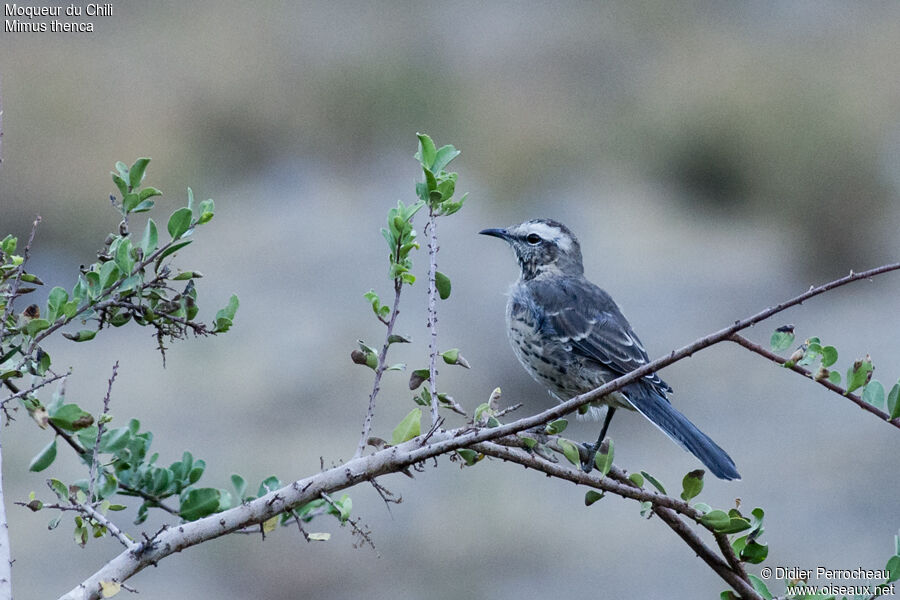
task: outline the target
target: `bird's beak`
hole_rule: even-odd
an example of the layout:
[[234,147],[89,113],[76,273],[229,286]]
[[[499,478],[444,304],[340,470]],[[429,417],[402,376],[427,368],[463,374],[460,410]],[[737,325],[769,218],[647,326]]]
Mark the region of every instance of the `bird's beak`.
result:
[[479,234],[491,236],[499,238],[508,241],[510,237],[509,233],[506,229],[500,228],[489,228],[480,231]]

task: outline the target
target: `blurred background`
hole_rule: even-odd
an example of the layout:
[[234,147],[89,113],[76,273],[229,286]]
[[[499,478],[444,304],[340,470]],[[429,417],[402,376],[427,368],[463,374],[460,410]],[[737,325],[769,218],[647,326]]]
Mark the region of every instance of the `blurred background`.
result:
[[[453,296],[440,305],[440,346],[461,348],[473,369],[442,368],[440,386],[471,411],[500,385],[508,402],[523,401],[523,415],[551,402],[518,365],[504,337],[504,293],[518,270],[505,245],[475,232],[543,215],[569,224],[583,242],[587,276],[616,297],[653,358],[829,279],[898,259],[900,215],[900,5],[894,3],[518,2],[113,2],[113,16],[93,18],[95,33],[0,33],[0,89],[3,111],[0,230],[26,238],[35,214],[42,216],[30,267],[48,284],[33,297],[43,304],[52,285],[70,286],[119,220],[109,205],[114,161],[153,157],[146,182],[165,191],[152,216],[159,222],[185,201],[187,187],[216,201],[217,216],[176,259],[179,268],[201,270],[200,304],[208,321],[233,291],[242,301],[234,329],[225,336],[173,344],[164,369],[150,333],[126,326],[81,347],[62,340],[47,347],[57,367],[74,367],[67,393],[81,405],[99,412],[112,364],[121,361],[111,409],[119,424],[134,416],[153,432],[161,463],[176,461],[184,448],[208,462],[206,485],[226,487],[232,471],[256,484],[273,473],[286,482],[352,457],[371,385],[371,372],[349,363],[357,338],[379,344],[384,331],[361,295],[369,289],[391,294],[380,227],[391,205],[414,200],[416,131],[461,148],[458,191],[471,193],[463,211],[439,223],[439,267],[453,279]],[[306,544],[293,528],[268,537],[233,536],[192,548],[129,580],[144,598],[443,598],[622,597],[716,598],[725,585],[656,519],[642,520],[636,504],[610,497],[586,509],[582,489],[492,460],[465,470],[443,458],[412,480],[396,475],[380,482],[404,499],[389,512],[371,487],[352,489],[355,515],[370,528],[378,550],[354,549],[350,531],[325,518],[308,528],[335,534],[328,543]],[[744,478],[738,483],[709,480],[700,499],[718,507],[765,507],[770,566],[883,569],[898,528],[896,462],[899,433],[842,399],[737,347],[719,346],[664,370],[678,407],[733,455]],[[72,543],[70,522],[47,532],[48,518],[9,504],[43,488],[46,476],[74,479],[82,474],[68,455],[41,474],[26,473],[28,461],[47,441],[22,414],[2,432],[15,587],[19,598],[56,597],[121,550],[113,540],[92,540],[84,551]],[[900,276],[889,275],[821,296],[747,333],[762,343],[779,324],[795,323],[799,338],[817,335],[840,350],[839,369],[869,352],[888,387],[900,377]],[[615,419],[616,463],[629,470],[648,470],[674,491],[697,462],[636,415]],[[390,356],[415,368],[426,364],[425,287],[419,284],[406,292],[398,331],[415,340]],[[406,374],[386,374],[373,433],[385,437],[412,406]],[[567,436],[591,440],[597,425],[572,424]],[[422,277],[428,255],[417,252],[416,271]],[[158,520],[128,530],[155,532]]]

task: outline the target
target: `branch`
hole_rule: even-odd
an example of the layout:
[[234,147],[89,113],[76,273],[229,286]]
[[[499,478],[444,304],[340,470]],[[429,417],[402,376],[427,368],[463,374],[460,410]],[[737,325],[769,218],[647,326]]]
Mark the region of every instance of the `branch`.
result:
[[432,427],[438,423],[439,415],[439,402],[436,381],[437,338],[436,277],[437,264],[436,259],[438,250],[436,234],[436,217],[433,206],[429,205],[429,219],[425,228],[428,238],[427,244],[429,257],[428,280],[428,312],[427,323],[430,332],[429,343],[429,384],[431,399],[431,415]]
[[900,428],[900,417],[891,419],[889,414],[879,409],[867,402],[857,395],[849,392],[844,388],[831,382],[826,378],[817,378],[808,370],[796,365],[786,366],[787,359],[781,357],[740,335],[734,333],[729,339],[743,347],[775,363],[785,367],[810,379],[857,404],[861,408],[869,412],[891,425]]
[[402,280],[397,277],[394,281],[395,295],[390,319],[386,322],[387,330],[385,336],[385,341],[379,354],[375,372],[372,392],[370,393],[368,407],[361,435],[354,458],[362,456],[368,441],[375,412],[375,402],[380,389],[380,380],[386,368],[386,359],[397,317],[399,313],[399,304],[402,288]]
[[[5,598],[12,598],[11,559],[11,550],[8,531],[8,523],[5,508],[5,500],[3,492],[2,477],[2,449],[0,449],[0,597]],[[0,428],[1,433],[5,428]]]
[[94,496],[95,474],[101,440],[105,425],[104,417],[108,414],[112,387],[117,375],[119,364],[117,360],[113,367],[111,376],[109,380],[106,394],[103,401],[103,409],[101,414],[97,421],[97,434],[92,453],[92,457],[89,468],[88,495],[89,501],[93,501]]
[[[121,553],[63,597],[67,599],[99,599],[101,581],[123,582],[138,572],[175,552],[261,522],[320,497],[322,492],[332,493],[389,473],[401,472],[432,457],[500,438],[546,423],[573,411],[579,406],[603,397],[647,375],[692,355],[700,350],[729,339],[736,333],[817,295],[858,280],[900,269],[900,263],[893,263],[858,274],[854,273],[810,290],[793,298],[748,317],[670,353],[599,387],[539,413],[499,427],[476,429],[469,427],[429,433],[399,445],[380,450],[371,455],[353,459],[345,464],[297,481],[240,506],[163,531],[152,540],[140,544],[137,549]],[[597,485],[617,485],[617,495],[654,502],[654,512],[663,520],[724,579],[746,598],[758,599],[759,595],[722,560],[709,551],[700,539],[668,508],[677,504],[678,500],[660,496],[604,478]],[[589,474],[577,473],[588,481]],[[686,505],[685,511],[694,510]]]
[[472,447],[476,451],[540,471],[557,478],[567,480],[577,484],[588,486],[640,501],[650,501],[653,505],[653,512],[689,545],[721,578],[746,599],[762,600],[761,596],[753,589],[752,585],[702,541],[692,529],[679,517],[678,513],[692,515],[693,520],[699,520],[700,513],[683,502],[673,498],[642,490],[629,481],[622,470],[616,469],[610,471],[610,477],[604,477],[598,472],[586,473],[582,470],[563,465],[542,460],[535,456],[521,451],[510,449],[495,443],[485,442]]

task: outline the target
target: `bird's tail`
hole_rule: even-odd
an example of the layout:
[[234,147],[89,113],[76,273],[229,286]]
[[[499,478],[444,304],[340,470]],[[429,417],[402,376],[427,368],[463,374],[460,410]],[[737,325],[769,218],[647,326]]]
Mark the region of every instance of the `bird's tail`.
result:
[[654,424],[668,436],[700,460],[716,477],[726,480],[737,480],[741,478],[731,457],[709,437],[701,431],[681,413],[673,407],[671,403],[650,386],[641,383],[627,388],[626,394],[633,407]]

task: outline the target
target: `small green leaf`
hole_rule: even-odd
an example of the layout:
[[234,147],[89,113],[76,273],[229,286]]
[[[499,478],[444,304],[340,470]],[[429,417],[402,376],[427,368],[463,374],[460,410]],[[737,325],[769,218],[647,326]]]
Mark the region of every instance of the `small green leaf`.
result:
[[417,133],[417,136],[419,140],[419,149],[415,156],[425,168],[430,169],[434,163],[436,155],[436,150],[434,142],[432,140],[427,134]]
[[726,528],[730,525],[731,520],[728,514],[720,510],[714,510],[701,517],[701,522],[714,530],[719,531],[719,529]]
[[893,419],[900,417],[900,382],[897,382],[890,390],[887,401],[887,408],[890,418]]
[[628,478],[637,486],[642,488],[644,484],[644,477],[639,473],[631,473]]
[[456,451],[459,456],[463,459],[467,466],[472,466],[482,459],[484,456],[470,449],[465,449],[463,448]]
[[35,472],[39,472],[47,468],[55,460],[57,453],[56,437],[54,437],[52,441],[39,452],[31,461],[29,465],[29,471]]
[[115,173],[111,173],[112,179],[123,197],[128,193],[128,185],[125,180],[119,175]]
[[215,209],[214,202],[211,198],[200,203],[200,214],[198,218],[198,224],[202,225],[208,222],[213,218]]
[[569,440],[560,438],[558,444],[563,452],[564,456],[574,465],[580,465],[580,459],[579,452],[574,443]]
[[61,335],[66,338],[73,341],[78,342],[91,341],[96,335],[98,331],[92,330],[81,330],[76,333],[72,334],[72,333],[65,332]]
[[563,432],[567,428],[568,422],[566,419],[558,419],[548,423],[545,427],[545,433],[549,435],[555,435]]
[[64,288],[57,286],[50,291],[47,302],[48,310],[47,319],[52,322],[56,320],[59,316],[63,314],[64,310],[69,298],[68,293]]
[[192,521],[214,513],[218,510],[222,492],[218,489],[212,488],[197,488],[189,491],[186,496],[182,499],[179,512],[180,516],[187,521]]
[[748,540],[745,546],[740,553],[740,560],[754,564],[758,564],[762,562],[767,558],[768,552],[768,546],[757,542],[754,540]]
[[834,364],[837,360],[838,356],[838,352],[834,346],[826,346],[822,348],[822,366],[826,368]]
[[69,492],[68,488],[64,483],[57,479],[49,479],[48,483],[52,490],[57,496],[60,501],[68,502],[69,496]]
[[885,394],[883,386],[878,380],[873,379],[865,385],[862,395],[862,399],[876,408],[883,410],[885,398]]
[[147,221],[144,231],[140,246],[143,252],[145,258],[150,256],[158,247],[158,234],[157,227],[152,218]]
[[129,184],[131,188],[135,188],[139,186],[144,177],[145,171],[151,159],[149,158],[138,158],[128,171],[129,179]]
[[531,450],[537,445],[537,441],[533,438],[520,434],[517,435],[522,441],[526,449]]
[[44,330],[50,327],[51,323],[45,319],[31,319],[27,324],[25,328],[25,332],[28,336],[32,337]]
[[874,365],[868,357],[865,359],[855,361],[848,369],[846,377],[847,383],[847,393],[852,392],[866,384]]
[[590,506],[597,501],[603,498],[605,493],[594,491],[596,490],[588,490],[585,495],[585,506]]
[[435,284],[440,298],[443,300],[447,299],[451,293],[451,281],[445,274],[439,271],[435,271]]
[[[139,199],[142,204],[150,198],[157,196],[162,195],[161,191],[153,187],[145,187],[140,191],[139,195]],[[152,205],[152,201],[150,204]]]
[[720,600],[738,600],[738,597],[731,590],[727,590],[720,593]]
[[645,471],[639,472],[663,495],[668,495],[663,485],[655,478]]
[[416,407],[396,426],[392,433],[392,445],[397,445],[414,438],[421,434],[421,422],[422,412],[420,408]]
[[[771,350],[775,352],[780,352],[791,346],[795,338],[792,326],[786,326],[785,328],[781,328],[773,332],[770,341]],[[790,330],[781,330],[786,328],[790,327]]]
[[891,583],[900,579],[900,555],[894,555],[887,562],[885,570],[888,571],[888,578],[886,579],[886,583]]
[[188,208],[184,207],[177,210],[170,216],[167,227],[169,233],[173,240],[176,240],[180,238],[190,229],[192,216],[192,211]]
[[88,427],[93,424],[93,417],[75,404],[64,404],[57,409],[50,412],[50,421],[59,427],[68,431],[74,431]]
[[840,374],[837,371],[831,370],[828,375],[828,381],[835,385],[840,385],[842,378]]
[[614,452],[614,444],[612,439],[608,439],[608,449],[607,453],[602,453],[598,452],[595,457],[595,465],[605,477],[608,474],[613,464]]
[[683,490],[680,497],[685,501],[688,502],[695,497],[702,491],[704,483],[703,482],[704,471],[700,469],[689,472],[683,477]]
[[231,481],[236,491],[236,495],[239,501],[242,501],[245,497],[247,487],[247,483],[245,479],[241,476],[237,474],[231,474]]

